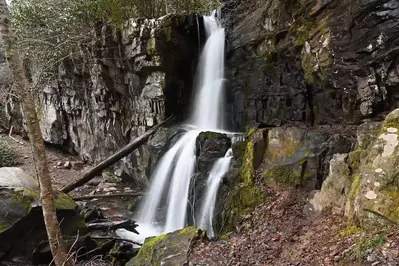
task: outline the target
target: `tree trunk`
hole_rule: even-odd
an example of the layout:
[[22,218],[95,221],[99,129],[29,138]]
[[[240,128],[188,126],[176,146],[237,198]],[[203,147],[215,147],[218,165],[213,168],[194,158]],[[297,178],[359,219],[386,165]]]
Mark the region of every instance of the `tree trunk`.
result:
[[54,203],[52,186],[49,172],[44,144],[42,137],[39,123],[36,112],[35,105],[23,65],[23,62],[18,53],[15,35],[9,24],[9,14],[8,7],[5,0],[0,0],[0,31],[5,47],[8,62],[13,73],[15,86],[22,99],[22,105],[25,119],[27,124],[29,137],[32,147],[33,154],[35,162],[36,170],[39,180],[41,192],[42,209],[51,251],[53,255],[55,264],[58,266],[62,265],[67,266],[73,265],[67,254],[64,242],[63,242],[58,220],[56,214],[56,209]]
[[172,116],[150,129],[142,135],[133,140],[132,142],[125,146],[114,154],[101,162],[87,172],[80,178],[71,182],[62,188],[60,192],[68,193],[77,188],[85,184],[92,179],[97,175],[99,175],[102,171],[115,163],[132,152],[136,149],[145,144],[148,139],[161,127],[174,120],[174,116]]

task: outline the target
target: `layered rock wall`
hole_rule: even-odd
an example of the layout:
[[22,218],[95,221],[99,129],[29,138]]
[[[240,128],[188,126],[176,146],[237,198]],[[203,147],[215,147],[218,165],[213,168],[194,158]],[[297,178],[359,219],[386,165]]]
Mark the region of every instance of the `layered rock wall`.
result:
[[[63,146],[80,155],[84,161],[99,162],[170,115],[182,116],[189,102],[197,58],[201,43],[200,32],[202,17],[169,15],[158,19],[140,19],[128,21],[122,32],[116,32],[107,26],[100,27],[93,42],[82,47],[79,55],[65,60],[59,67],[56,78],[47,82],[39,95],[38,104],[38,112],[43,136],[45,141],[52,144]],[[153,162],[148,145],[144,145],[122,161],[118,167],[116,173],[142,184],[146,183],[149,171]],[[37,77],[41,70],[32,68],[33,81]]]
[[333,124],[360,123],[363,118],[378,118],[387,111],[397,107],[397,102],[399,85],[397,60],[399,44],[397,33],[399,29],[397,22],[399,18],[399,3],[394,0],[344,0],[310,0],[292,1],[270,0],[266,1],[254,0],[239,1],[235,0],[225,0],[222,14],[227,28],[228,50],[227,62],[230,97],[230,102],[233,107],[232,127],[242,129],[248,124],[256,123],[265,126],[277,126],[288,123]]

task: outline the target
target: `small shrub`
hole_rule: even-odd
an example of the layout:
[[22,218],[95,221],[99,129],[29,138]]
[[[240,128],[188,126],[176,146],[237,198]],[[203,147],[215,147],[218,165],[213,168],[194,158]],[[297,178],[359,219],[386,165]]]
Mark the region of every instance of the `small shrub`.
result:
[[16,152],[9,146],[7,142],[1,139],[0,140],[0,167],[7,167],[14,166],[18,164],[18,156]]
[[373,239],[362,238],[358,239],[351,253],[351,258],[354,259],[358,260],[363,261],[366,259],[367,255],[375,249],[381,246],[387,241],[387,237],[383,234],[375,236]]

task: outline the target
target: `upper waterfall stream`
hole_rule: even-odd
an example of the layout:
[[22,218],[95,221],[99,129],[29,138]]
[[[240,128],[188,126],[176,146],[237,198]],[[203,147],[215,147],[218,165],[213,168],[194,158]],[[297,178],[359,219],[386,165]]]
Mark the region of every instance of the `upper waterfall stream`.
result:
[[[137,216],[139,236],[133,236],[136,241],[143,241],[146,237],[169,232],[185,227],[187,223],[187,212],[189,201],[190,182],[194,174],[196,166],[196,140],[200,132],[205,131],[225,132],[223,122],[223,109],[224,95],[223,91],[224,73],[225,30],[221,26],[214,13],[210,16],[204,16],[204,23],[207,39],[200,58],[195,83],[195,96],[193,104],[194,108],[190,117],[188,129],[163,156],[158,162],[151,177],[151,183],[146,195],[142,202]],[[225,157],[216,161],[209,175],[204,199],[202,203],[200,212],[196,215],[199,221],[196,225],[207,231],[210,236],[214,235],[212,222],[215,202],[220,181],[229,169],[232,154],[230,149]],[[161,206],[167,210],[165,221],[158,221],[156,216]]]

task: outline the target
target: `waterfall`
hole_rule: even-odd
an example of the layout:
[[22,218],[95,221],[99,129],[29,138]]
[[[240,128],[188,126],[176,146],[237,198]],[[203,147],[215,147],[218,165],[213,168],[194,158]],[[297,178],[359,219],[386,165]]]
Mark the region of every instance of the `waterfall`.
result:
[[198,226],[202,229],[206,230],[209,237],[214,237],[213,220],[217,194],[219,187],[220,183],[225,175],[229,170],[232,157],[232,149],[229,149],[226,154],[224,158],[221,158],[216,161],[208,177],[207,184],[207,190],[205,194],[205,199],[202,204],[201,211],[198,218],[199,222]]
[[[182,228],[186,225],[190,183],[196,167],[196,139],[201,131],[209,131],[224,132],[222,123],[223,109],[224,55],[225,33],[216,17],[216,11],[210,16],[204,17],[204,23],[207,39],[199,61],[198,70],[196,77],[195,88],[196,93],[193,104],[194,108],[186,132],[180,138],[165,154],[159,161],[151,177],[150,187],[140,206],[136,219],[139,225],[140,235],[134,240],[143,242],[145,237],[173,231]],[[207,219],[199,226],[213,233],[212,221],[218,187],[221,180],[230,167],[231,149],[225,157],[218,160],[209,175],[205,200],[201,210],[203,219]],[[158,214],[161,207],[167,209],[166,218]]]

